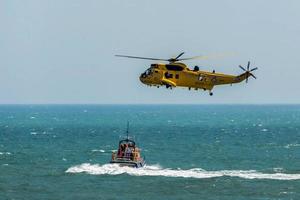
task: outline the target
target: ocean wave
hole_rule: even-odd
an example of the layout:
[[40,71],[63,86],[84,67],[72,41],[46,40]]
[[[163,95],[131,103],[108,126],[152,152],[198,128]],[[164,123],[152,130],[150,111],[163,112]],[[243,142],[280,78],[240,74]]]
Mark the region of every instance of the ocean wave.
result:
[[125,167],[121,167],[116,164],[106,164],[102,165],[96,164],[84,163],[80,165],[73,166],[66,170],[66,173],[85,173],[93,175],[115,175],[126,174],[136,176],[160,176],[171,177],[194,178],[202,179],[207,178],[212,178],[226,176],[233,177],[237,177],[247,179],[262,179],[285,180],[300,180],[300,174],[273,173],[265,173],[259,172],[255,170],[229,170],[211,171],[207,171],[200,168],[186,169],[188,170],[177,169],[163,168],[157,165],[146,165],[145,167],[136,169],[136,168]]
[[279,167],[275,168],[273,168],[273,171],[276,172],[283,172],[285,170],[283,168]]

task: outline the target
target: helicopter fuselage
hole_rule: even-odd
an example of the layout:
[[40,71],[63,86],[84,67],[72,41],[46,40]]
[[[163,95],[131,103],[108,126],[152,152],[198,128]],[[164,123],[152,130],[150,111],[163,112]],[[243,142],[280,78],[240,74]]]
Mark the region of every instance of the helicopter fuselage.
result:
[[152,64],[145,72],[140,75],[140,81],[147,85],[154,86],[158,87],[164,85],[168,88],[172,89],[174,87],[185,87],[189,89],[189,90],[193,88],[196,90],[199,89],[209,90],[209,95],[214,95],[211,91],[215,85],[221,85],[238,83],[244,80],[246,80],[247,83],[250,76],[256,79],[252,72],[258,69],[257,67],[250,69],[250,62],[249,60],[246,69],[239,64],[239,68],[245,72],[241,74],[236,76],[227,74],[217,73],[213,70],[212,72],[199,70],[199,66],[195,66],[193,70],[189,69],[186,64],[179,62],[182,61],[196,59],[207,59],[209,56],[197,56],[186,58],[181,57],[185,52],[181,52],[180,54],[175,57],[172,57],[168,59],[155,58],[151,57],[144,57],[125,55],[115,55],[118,57],[123,57],[128,58],[150,60],[170,62],[167,64],[160,63]]
[[202,89],[211,91],[215,85],[219,85],[239,83],[249,77],[249,74],[245,73],[237,76],[219,73],[199,70],[198,66],[193,70],[189,69],[184,63],[176,62],[177,63],[162,64],[164,63],[152,64],[151,63],[151,67],[141,74],[140,79],[141,83],[151,86],[160,86],[164,85],[168,88],[177,87],[186,87],[190,89],[192,88],[196,89]]

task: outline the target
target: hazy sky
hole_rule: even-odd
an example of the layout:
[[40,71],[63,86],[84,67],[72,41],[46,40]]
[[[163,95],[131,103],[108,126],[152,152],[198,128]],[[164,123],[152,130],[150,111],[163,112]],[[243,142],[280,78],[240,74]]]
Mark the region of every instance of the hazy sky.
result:
[[[160,0],[113,0],[109,1],[67,0],[62,1],[44,0],[8,1],[0,0],[0,103],[122,103],[246,103],[300,103],[300,1],[251,0],[247,1],[235,0],[196,0],[192,1]],[[167,57],[174,56],[182,51],[186,51],[186,56],[190,56],[229,52],[233,52],[237,55],[218,59],[204,60],[195,60],[187,62],[190,66],[197,65],[204,69],[233,74],[241,73],[238,64],[245,65],[249,59],[253,67],[260,68],[255,73],[257,80],[251,79],[248,84],[242,83],[231,86],[222,86],[214,88],[214,97],[209,97],[208,92],[194,91],[178,88],[171,90],[151,88],[140,83],[138,77],[150,65],[152,61],[120,58],[114,57],[115,54],[124,54],[154,57]]]

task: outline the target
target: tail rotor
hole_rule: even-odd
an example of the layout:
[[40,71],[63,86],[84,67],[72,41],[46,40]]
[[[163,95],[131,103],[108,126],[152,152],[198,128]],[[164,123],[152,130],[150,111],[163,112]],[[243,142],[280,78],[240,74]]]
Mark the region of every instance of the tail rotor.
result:
[[251,72],[252,72],[258,69],[257,67],[250,69],[250,61],[248,61],[247,68],[246,69],[240,65],[238,66],[245,72],[246,76],[246,83],[248,83],[248,78],[251,76],[256,79],[256,75],[255,77]]

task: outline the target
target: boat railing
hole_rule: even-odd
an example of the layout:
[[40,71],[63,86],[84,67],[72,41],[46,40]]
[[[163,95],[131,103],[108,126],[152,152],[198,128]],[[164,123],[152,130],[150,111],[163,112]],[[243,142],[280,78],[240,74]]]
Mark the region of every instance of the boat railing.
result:
[[112,160],[116,161],[116,160],[131,161],[138,161],[143,159],[144,158],[140,157],[137,159],[135,159],[131,156],[114,156],[116,157],[112,157]]

